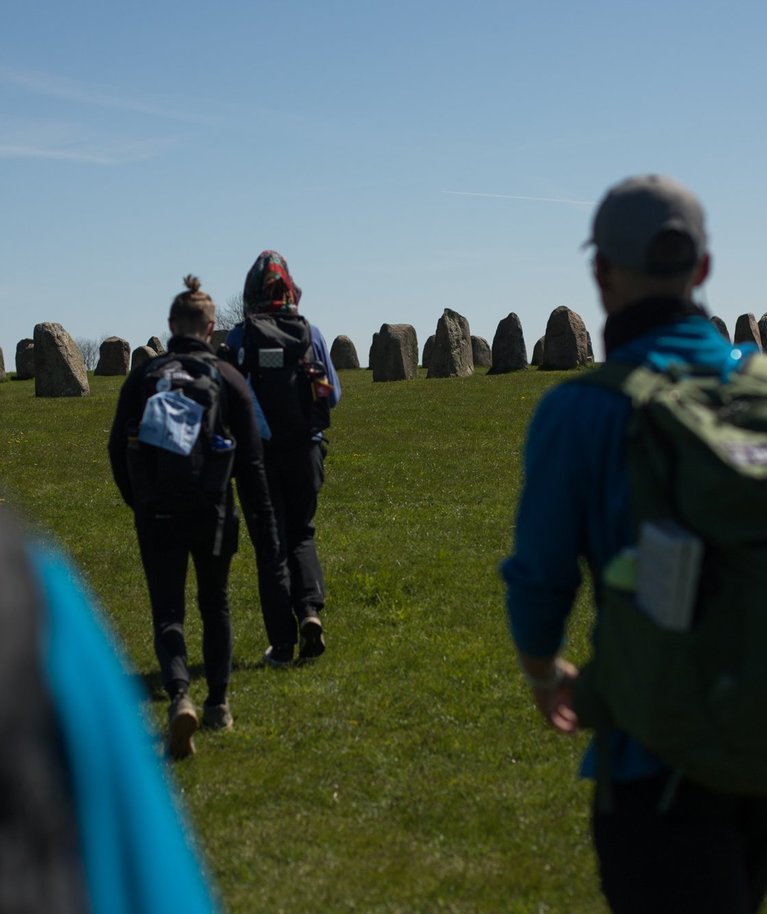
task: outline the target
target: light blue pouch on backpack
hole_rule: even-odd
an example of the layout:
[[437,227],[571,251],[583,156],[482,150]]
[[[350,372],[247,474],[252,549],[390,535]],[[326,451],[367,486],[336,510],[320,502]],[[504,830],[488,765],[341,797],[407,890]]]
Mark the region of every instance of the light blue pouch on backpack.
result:
[[205,408],[178,390],[160,391],[147,399],[139,430],[138,437],[141,442],[186,456],[190,455],[199,435]]

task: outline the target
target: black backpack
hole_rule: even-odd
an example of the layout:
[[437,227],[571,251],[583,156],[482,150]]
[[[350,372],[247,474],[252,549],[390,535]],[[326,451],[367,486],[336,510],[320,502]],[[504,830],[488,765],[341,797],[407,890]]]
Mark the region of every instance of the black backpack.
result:
[[247,314],[244,324],[244,336],[241,367],[247,373],[272,433],[271,446],[290,446],[304,442],[330,426],[330,412],[326,396],[321,396],[329,390],[326,367],[315,359],[310,326],[303,316],[263,313]]
[[128,437],[128,471],[130,477],[134,509],[154,514],[185,515],[216,514],[220,522],[215,555],[220,547],[220,538],[230,490],[229,482],[232,474],[236,443],[225,425],[222,405],[225,395],[224,381],[217,366],[217,358],[207,351],[184,354],[171,353],[153,360],[144,372],[145,404],[142,425],[146,424],[151,398],[160,393],[178,392],[202,408],[199,430],[189,453],[185,454],[142,440],[142,426]]

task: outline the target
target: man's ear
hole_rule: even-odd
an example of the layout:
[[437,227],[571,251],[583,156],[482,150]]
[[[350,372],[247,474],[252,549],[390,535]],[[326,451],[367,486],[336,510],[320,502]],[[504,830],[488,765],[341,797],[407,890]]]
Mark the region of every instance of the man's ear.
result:
[[707,252],[706,252],[696,267],[693,279],[693,288],[697,287],[703,284],[710,274],[711,268],[711,255]]
[[598,287],[602,290],[609,284],[610,278],[610,264],[602,255],[597,252],[594,256],[592,263],[593,276]]

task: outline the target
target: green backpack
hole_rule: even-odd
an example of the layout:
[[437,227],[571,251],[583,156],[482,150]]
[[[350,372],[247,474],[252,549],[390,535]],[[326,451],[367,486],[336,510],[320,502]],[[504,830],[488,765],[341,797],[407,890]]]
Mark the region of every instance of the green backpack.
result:
[[576,683],[575,707],[582,725],[604,735],[612,729],[624,730],[682,776],[722,792],[744,795],[767,794],[767,458],[767,355],[753,354],[742,369],[723,382],[719,376],[677,368],[661,374],[642,367],[607,363],[577,383],[597,384],[630,397],[633,408],[628,427],[628,463],[635,531],[662,528],[671,521],[696,537],[703,550],[700,565],[691,578],[691,621],[687,629],[661,627],[640,604],[636,595],[642,581],[636,569],[654,571],[640,551],[626,550],[610,562],[598,587],[600,614],[594,637],[594,652]]

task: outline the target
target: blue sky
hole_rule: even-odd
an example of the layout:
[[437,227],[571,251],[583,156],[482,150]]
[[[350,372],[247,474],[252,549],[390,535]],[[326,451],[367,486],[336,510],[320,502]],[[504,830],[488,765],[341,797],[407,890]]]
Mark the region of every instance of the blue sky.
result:
[[473,333],[491,340],[499,321],[512,311],[522,320],[529,355],[553,308],[565,304],[582,314],[600,353],[601,315],[589,277],[588,254],[578,248],[588,233],[593,206],[608,185],[631,173],[654,171],[673,175],[700,193],[708,213],[715,270],[706,288],[708,305],[732,328],[739,313],[767,311],[761,273],[767,206],[767,134],[765,127],[767,4],[677,1],[502,2],[311,0],[111,3],[106,0],[4,0],[0,24],[0,346],[12,371],[16,344],[41,320],[60,321],[74,337],[123,336],[135,347],[165,330],[168,305],[192,271],[220,304],[240,291],[247,268],[264,247],[282,251],[303,291],[302,310],[328,337],[348,334],[366,365],[370,338],[383,322],[411,322],[422,346],[446,306],[467,316]]

